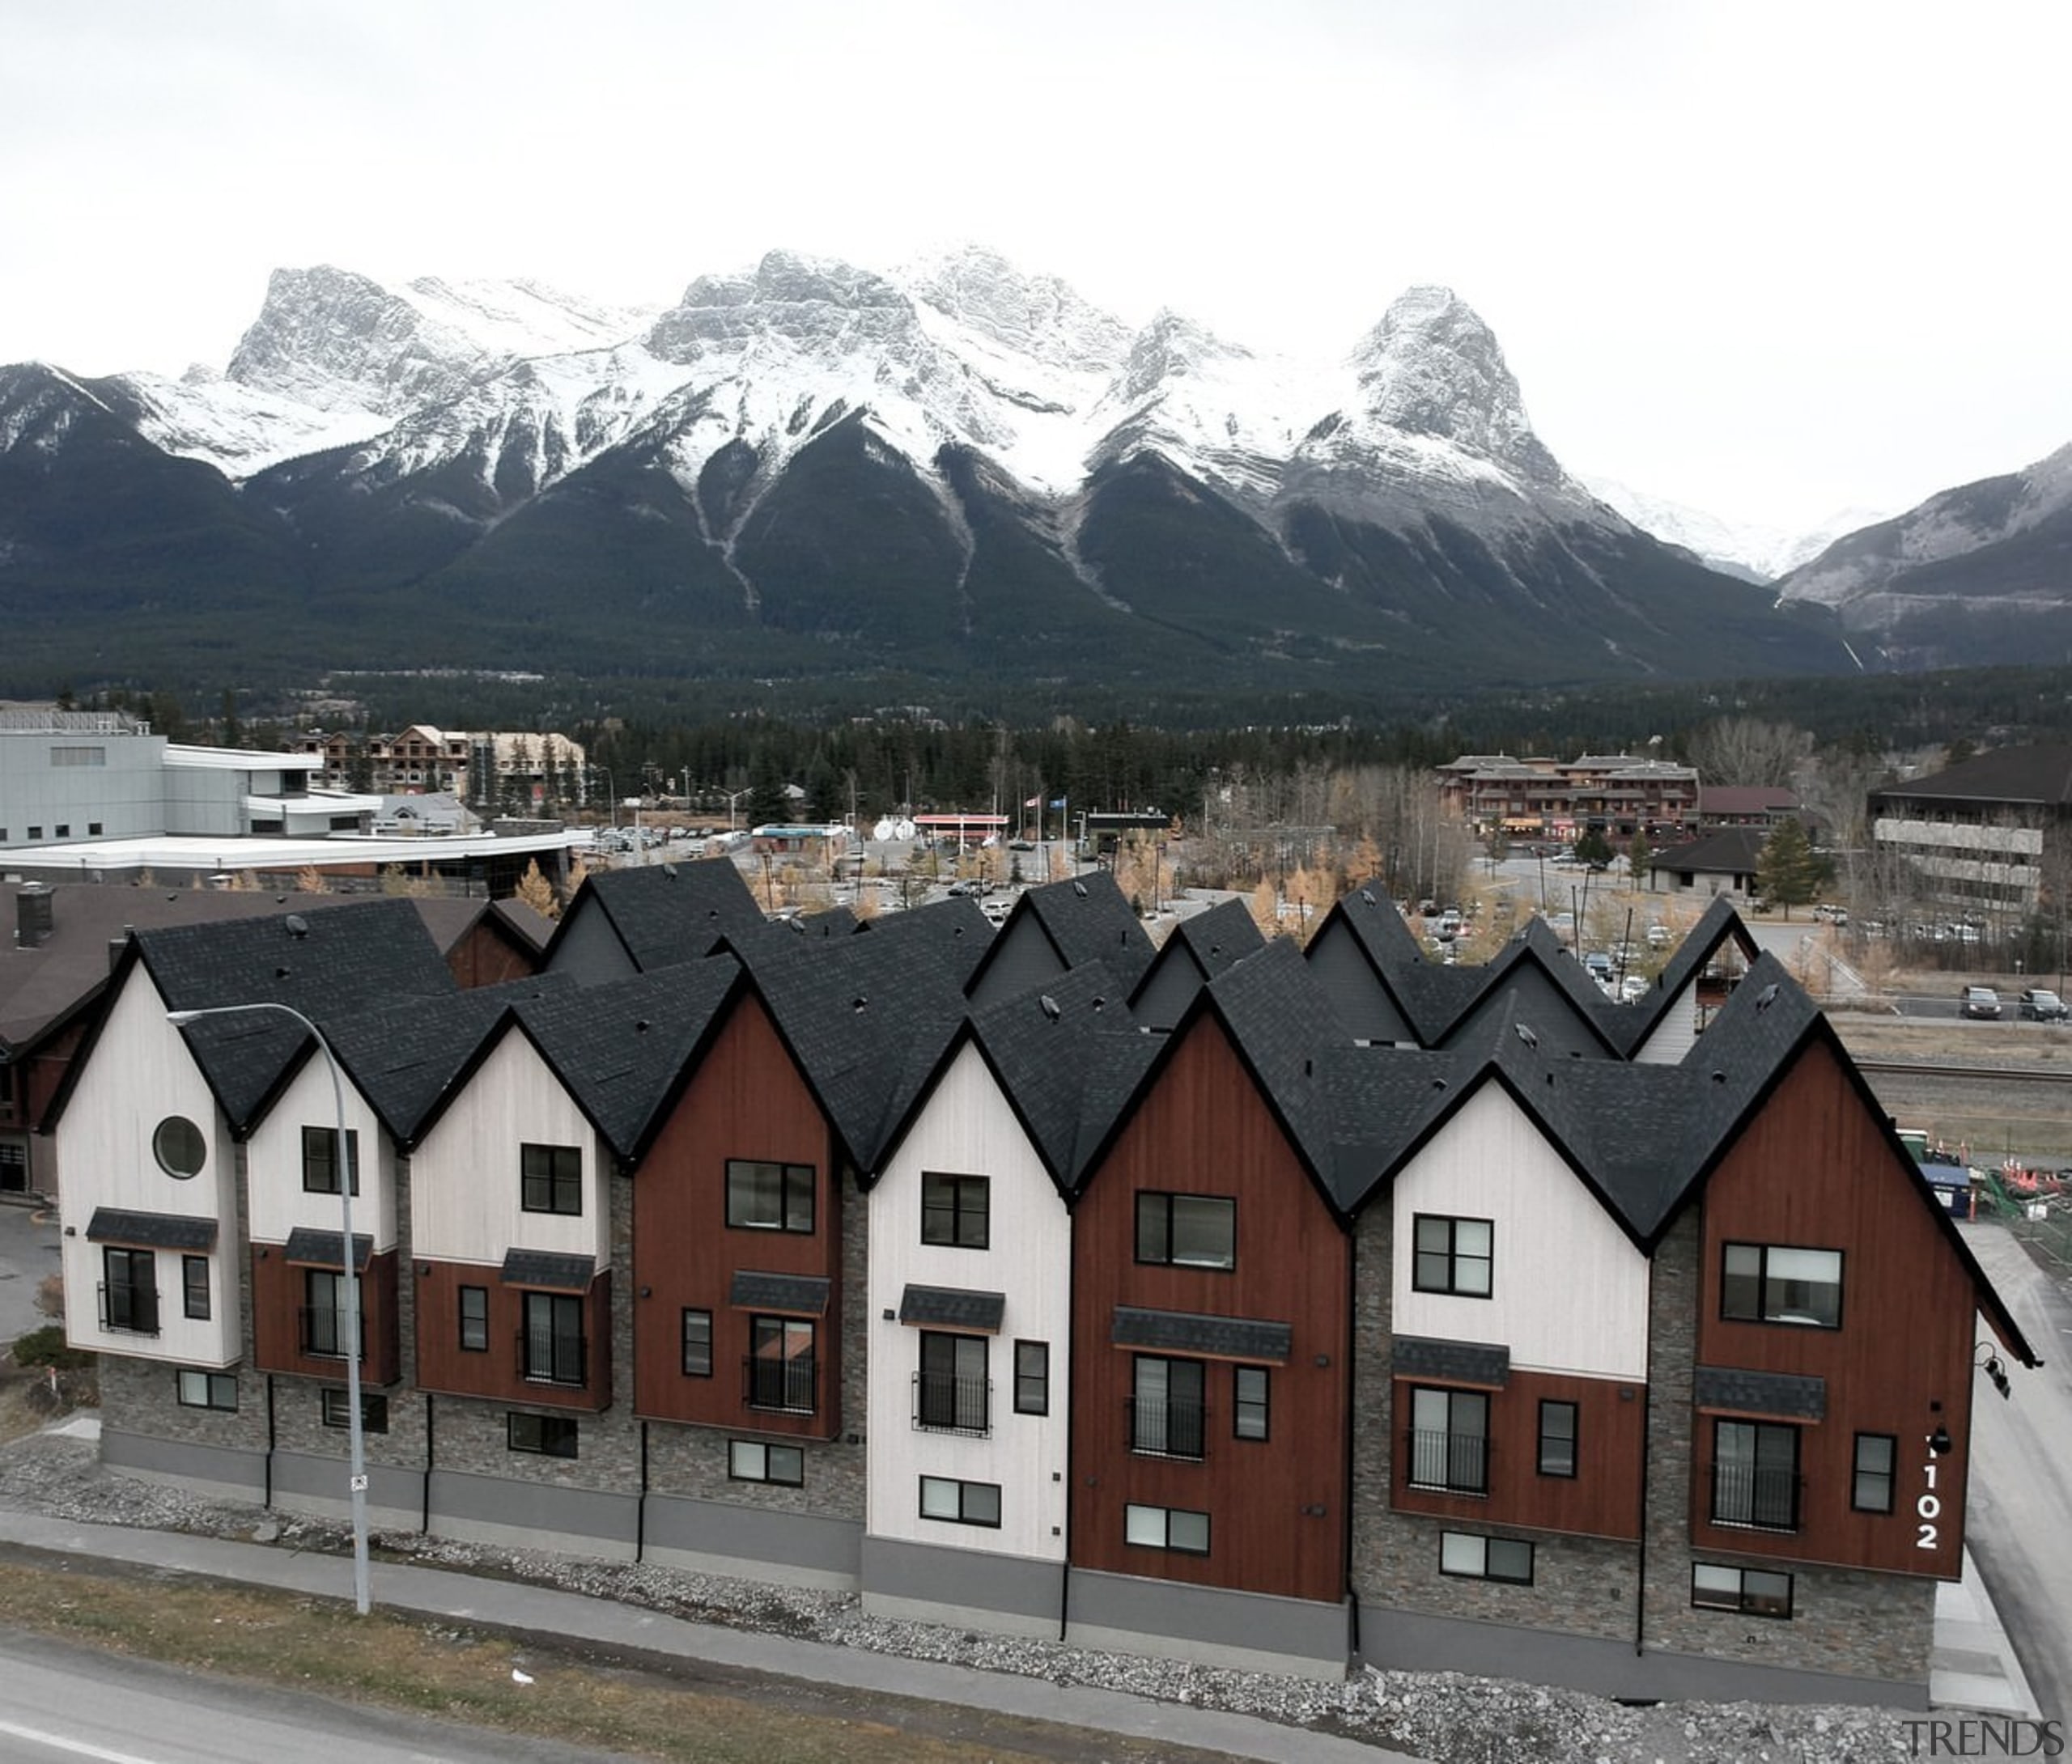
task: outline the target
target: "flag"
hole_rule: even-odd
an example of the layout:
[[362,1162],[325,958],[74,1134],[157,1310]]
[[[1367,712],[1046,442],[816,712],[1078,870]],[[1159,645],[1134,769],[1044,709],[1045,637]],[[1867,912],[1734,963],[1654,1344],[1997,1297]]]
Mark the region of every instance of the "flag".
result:
[[1037,808],[1041,806],[1042,799],[1040,794],[1025,800],[1023,806],[1026,808]]

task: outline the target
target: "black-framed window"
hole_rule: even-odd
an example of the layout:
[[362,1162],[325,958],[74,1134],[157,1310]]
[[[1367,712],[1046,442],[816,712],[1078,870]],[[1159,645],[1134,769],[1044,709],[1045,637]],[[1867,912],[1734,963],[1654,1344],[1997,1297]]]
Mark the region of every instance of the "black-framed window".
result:
[[1230,1198],[1141,1190],[1136,1202],[1135,1257],[1139,1263],[1225,1270],[1234,1269],[1236,1200]]
[[[304,1192],[336,1195],[339,1191],[339,1168],[337,1128],[304,1125],[301,1129],[302,1181]],[[346,1129],[346,1152],[351,1174],[351,1195],[359,1198],[360,1167],[356,1129]]]
[[1577,1475],[1578,1404],[1571,1401],[1543,1398],[1538,1405],[1537,1470],[1540,1476],[1573,1478]]
[[997,1529],[1001,1524],[1001,1489],[1000,1485],[926,1475],[919,1478],[919,1513],[922,1518]]
[[580,1217],[582,1212],[582,1156],[579,1147],[526,1143],[521,1145],[521,1205],[524,1211]]
[[727,1162],[727,1225],[732,1228],[779,1231],[796,1234],[811,1234],[815,1229],[815,1170],[813,1166],[732,1159]]
[[574,1416],[508,1411],[507,1414],[507,1442],[509,1451],[564,1459],[575,1459],[579,1454],[580,1431],[577,1420]]
[[986,1337],[940,1331],[922,1331],[919,1340],[919,1368],[916,1380],[915,1421],[919,1428],[971,1435],[986,1435],[990,1427],[989,1346]]
[[731,1480],[792,1486],[804,1486],[805,1453],[800,1447],[734,1439],[728,1444],[728,1474]]
[[1124,1509],[1124,1541],[1128,1545],[1167,1550],[1171,1552],[1205,1556],[1210,1553],[1211,1516],[1202,1512],[1129,1503]]
[[1720,1419],[1714,1422],[1714,1454],[1711,1517],[1714,1524],[1776,1531],[1796,1531],[1799,1518],[1799,1427],[1785,1423]]
[[579,1387],[587,1383],[587,1342],[584,1333],[584,1301],[580,1295],[529,1291],[523,1294],[521,1342],[521,1372],[527,1380]]
[[1238,1366],[1233,1368],[1233,1432],[1235,1438],[1263,1442],[1270,1437],[1270,1369],[1263,1367]]
[[[339,1270],[305,1269],[304,1274],[304,1301],[300,1317],[300,1351],[308,1355],[343,1358],[346,1352],[346,1277]],[[358,1311],[359,1358],[364,1359],[366,1321],[363,1304]],[[363,1290],[355,1275],[354,1299],[363,1298]]]
[[179,1406],[232,1412],[238,1409],[238,1380],[234,1374],[182,1368],[176,1373],[176,1393]]
[[1731,1242],[1724,1245],[1721,1313],[1723,1319],[1833,1329],[1841,1326],[1843,1258],[1841,1250]]
[[1794,1576],[1788,1573],[1754,1570],[1700,1563],[1693,1564],[1692,1601],[1694,1607],[1777,1619],[1790,1619],[1793,1614]]
[[813,1414],[816,1406],[816,1325],[809,1320],[758,1315],[750,1317],[750,1354],[746,1365],[749,1406],[798,1414]]
[[989,1246],[990,1180],[987,1177],[924,1172],[923,1177],[921,1238],[923,1244],[984,1249]]
[[182,1262],[183,1313],[187,1319],[207,1321],[212,1315],[210,1258],[202,1255],[183,1255]]
[[489,1294],[486,1287],[463,1285],[458,1288],[458,1346],[462,1351],[486,1352],[489,1346]]
[[177,1180],[189,1180],[199,1172],[206,1162],[207,1144],[201,1129],[187,1117],[173,1114],[163,1119],[155,1129],[152,1143],[154,1158],[166,1173]]
[[1858,1432],[1854,1435],[1851,1505],[1852,1510],[1888,1514],[1894,1510],[1897,1436],[1885,1434]]
[[1420,1214],[1414,1216],[1413,1287],[1418,1291],[1488,1298],[1492,1295],[1493,1222],[1485,1219]]
[[1482,1495],[1488,1490],[1488,1399],[1486,1393],[1432,1387],[1412,1387],[1408,1482],[1414,1488]]
[[[343,1429],[350,1427],[350,1393],[342,1387],[328,1387],[321,1391],[321,1414],[322,1424],[327,1427]],[[388,1431],[388,1399],[384,1393],[363,1391],[361,1396],[361,1419],[363,1433],[384,1434]]]
[[1130,1449],[1141,1455],[1199,1461],[1205,1457],[1205,1366],[1199,1361],[1139,1354],[1133,1358]]
[[1014,1343],[1015,1411],[1018,1414],[1041,1416],[1049,1414],[1049,1344],[1044,1341],[1018,1340]]
[[151,1250],[109,1245],[103,1249],[102,1324],[108,1329],[153,1335],[159,1333],[159,1300],[155,1281],[155,1255]]
[[713,1372],[713,1317],[710,1309],[686,1308],[681,1311],[681,1371],[686,1376],[711,1377]]
[[1524,1585],[1533,1584],[1535,1546],[1531,1541],[1453,1532],[1441,1533],[1440,1571],[1443,1575]]

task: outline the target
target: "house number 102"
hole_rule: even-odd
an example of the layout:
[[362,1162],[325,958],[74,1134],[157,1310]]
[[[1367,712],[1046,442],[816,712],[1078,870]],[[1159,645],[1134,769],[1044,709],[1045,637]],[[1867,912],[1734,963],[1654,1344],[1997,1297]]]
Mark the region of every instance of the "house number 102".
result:
[[1941,1501],[1937,1490],[1939,1465],[1932,1450],[1922,1467],[1926,1486],[1915,1503],[1917,1523],[1916,1547],[1927,1551],[1938,1548]]

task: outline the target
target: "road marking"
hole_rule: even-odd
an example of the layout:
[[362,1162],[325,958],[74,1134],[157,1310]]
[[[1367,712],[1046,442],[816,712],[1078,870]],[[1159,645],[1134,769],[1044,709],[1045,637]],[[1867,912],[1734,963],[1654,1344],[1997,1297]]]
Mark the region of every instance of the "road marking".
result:
[[0,1719],[0,1733],[13,1736],[57,1749],[101,1761],[101,1764],[158,1764],[156,1761],[136,1754],[112,1749]]

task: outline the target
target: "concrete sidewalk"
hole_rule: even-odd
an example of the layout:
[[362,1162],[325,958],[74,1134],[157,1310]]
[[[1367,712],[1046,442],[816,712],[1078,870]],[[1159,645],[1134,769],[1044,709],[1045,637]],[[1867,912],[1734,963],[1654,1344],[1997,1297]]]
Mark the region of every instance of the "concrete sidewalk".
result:
[[[372,1599],[379,1607],[582,1640],[857,1690],[987,1709],[1006,1715],[1280,1764],[1417,1764],[1406,1754],[1250,1716],[1163,1703],[1134,1695],[688,1622],[609,1601],[522,1584],[380,1561],[372,1566]],[[263,1545],[57,1520],[32,1513],[0,1510],[0,1541],[36,1549],[128,1562],[342,1601],[352,1597],[351,1563],[342,1558],[302,1554]]]
[[1968,1548],[1963,1554],[1964,1579],[1938,1586],[1930,1691],[1932,1707],[2034,1719],[2040,1712],[2023,1672]]

